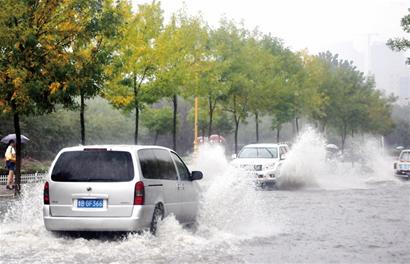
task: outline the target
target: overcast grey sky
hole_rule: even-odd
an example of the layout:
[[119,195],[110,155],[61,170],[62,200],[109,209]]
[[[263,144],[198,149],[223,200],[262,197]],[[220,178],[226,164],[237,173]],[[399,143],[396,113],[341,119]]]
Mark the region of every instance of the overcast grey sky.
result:
[[[405,56],[409,56],[409,52],[398,54],[388,50],[383,44],[391,37],[405,36],[400,24],[400,19],[407,14],[407,10],[410,6],[410,0],[274,0],[270,1],[264,0],[241,1],[235,0],[163,0],[160,1],[166,17],[185,6],[189,14],[194,15],[200,13],[210,26],[217,27],[219,20],[224,17],[238,21],[244,21],[246,28],[251,29],[258,27],[260,31],[283,39],[285,45],[294,50],[307,49],[312,54],[328,50],[339,54],[342,59],[352,60],[359,69],[367,73],[375,74],[378,88],[398,94],[410,94],[410,85],[408,88],[409,92],[405,91],[407,87],[399,87],[399,83],[410,74],[410,67],[404,64]],[[367,48],[373,43],[378,45],[377,53],[382,55],[373,58],[368,54],[374,54]],[[132,0],[134,5],[153,2],[151,0]]]
[[[373,34],[372,38],[384,40],[390,37],[403,34],[400,25],[400,18],[404,16],[410,6],[410,0],[275,0],[271,1],[263,0],[244,1],[232,0],[208,0],[204,1],[196,0],[162,0],[161,4],[165,12],[166,17],[182,7],[184,2],[189,13],[194,14],[201,12],[205,20],[212,26],[216,27],[221,17],[225,16],[239,21],[243,20],[248,28],[258,27],[263,32],[272,34],[283,39],[287,45],[296,50],[306,48],[314,53],[324,50],[330,44],[340,42],[353,41],[358,49],[366,49],[363,45],[363,39],[367,39],[368,34]],[[153,0],[134,0],[134,4],[151,2]]]

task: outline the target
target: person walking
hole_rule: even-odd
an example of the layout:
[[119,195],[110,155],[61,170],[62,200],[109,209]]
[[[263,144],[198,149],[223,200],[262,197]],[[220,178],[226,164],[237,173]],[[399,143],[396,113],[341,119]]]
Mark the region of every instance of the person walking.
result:
[[14,173],[16,166],[16,159],[15,142],[14,140],[10,140],[6,151],[5,154],[6,163],[6,167],[8,171],[7,185],[6,187],[7,189],[12,190],[14,185]]

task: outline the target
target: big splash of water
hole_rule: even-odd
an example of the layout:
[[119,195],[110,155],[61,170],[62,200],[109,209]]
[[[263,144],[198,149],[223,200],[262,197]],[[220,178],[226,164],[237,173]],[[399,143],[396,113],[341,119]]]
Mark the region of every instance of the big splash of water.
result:
[[332,158],[328,158],[328,153],[326,149],[327,142],[323,136],[314,129],[308,127],[297,139],[291,150],[288,154],[281,171],[281,176],[278,183],[278,188],[283,189],[313,188],[332,189],[359,188],[368,188],[370,183],[378,183],[388,181],[398,181],[393,177],[392,160],[381,147],[377,139],[373,137],[359,138],[351,143],[350,149],[344,153]]

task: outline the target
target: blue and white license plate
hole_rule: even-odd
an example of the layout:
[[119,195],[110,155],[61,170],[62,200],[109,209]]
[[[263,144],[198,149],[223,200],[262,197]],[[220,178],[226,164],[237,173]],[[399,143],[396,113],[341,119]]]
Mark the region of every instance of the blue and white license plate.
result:
[[410,164],[399,164],[399,169],[402,170],[410,170]]
[[77,202],[77,208],[103,208],[103,199],[78,199]]

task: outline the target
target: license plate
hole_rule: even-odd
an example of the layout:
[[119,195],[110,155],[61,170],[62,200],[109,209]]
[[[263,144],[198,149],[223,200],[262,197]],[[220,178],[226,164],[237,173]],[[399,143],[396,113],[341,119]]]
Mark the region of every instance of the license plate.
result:
[[77,202],[77,208],[103,208],[103,199],[78,199]]
[[410,164],[400,164],[399,167],[400,170],[410,170]]

